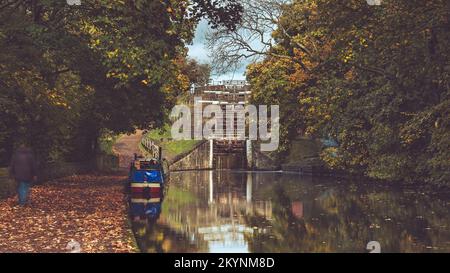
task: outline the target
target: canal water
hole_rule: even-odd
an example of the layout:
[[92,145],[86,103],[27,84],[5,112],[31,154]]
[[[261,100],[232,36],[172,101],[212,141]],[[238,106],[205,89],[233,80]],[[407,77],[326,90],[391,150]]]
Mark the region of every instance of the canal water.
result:
[[133,229],[142,252],[221,252],[245,253],[284,252],[368,252],[367,245],[370,241],[380,242],[382,252],[450,252],[450,200],[441,198],[450,194],[432,195],[412,189],[376,185],[363,181],[355,182],[307,178],[296,174],[266,173],[226,172],[205,171],[172,173],[161,197],[149,199],[150,213],[141,218],[133,216]]

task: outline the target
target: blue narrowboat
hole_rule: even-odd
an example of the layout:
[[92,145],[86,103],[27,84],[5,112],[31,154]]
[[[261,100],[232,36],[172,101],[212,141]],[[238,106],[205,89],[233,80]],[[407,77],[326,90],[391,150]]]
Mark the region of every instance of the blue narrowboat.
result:
[[160,160],[156,159],[151,159],[137,158],[132,162],[130,167],[129,182],[130,204],[130,212],[133,219],[138,220],[151,219],[158,218],[161,212],[161,205],[163,197],[164,181],[164,172]]

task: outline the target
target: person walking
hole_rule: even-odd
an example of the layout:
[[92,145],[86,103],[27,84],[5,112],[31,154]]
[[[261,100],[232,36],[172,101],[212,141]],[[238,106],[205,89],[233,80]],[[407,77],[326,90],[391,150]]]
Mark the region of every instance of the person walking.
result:
[[18,185],[17,192],[18,190],[18,195],[19,205],[22,206],[26,205],[28,202],[29,191],[32,184],[34,182],[37,180],[37,166],[33,151],[33,150],[26,145],[22,144],[14,153],[12,157],[10,166],[9,170],[11,178],[15,179]]

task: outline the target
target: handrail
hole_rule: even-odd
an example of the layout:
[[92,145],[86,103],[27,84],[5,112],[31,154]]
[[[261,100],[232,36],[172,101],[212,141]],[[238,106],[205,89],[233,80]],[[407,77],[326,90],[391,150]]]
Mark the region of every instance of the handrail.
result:
[[156,145],[155,141],[151,140],[148,136],[148,132],[147,134],[145,134],[141,140],[141,145],[145,152],[149,154],[152,158],[156,158],[160,160],[162,169],[163,169],[163,173],[165,177],[167,180],[170,176],[170,163],[166,158],[162,158],[162,147],[158,145]]
[[149,139],[148,134],[145,134],[141,140],[141,145],[144,149],[146,153],[148,153],[151,157],[156,158],[161,160],[162,158],[162,148],[156,144],[153,140]]

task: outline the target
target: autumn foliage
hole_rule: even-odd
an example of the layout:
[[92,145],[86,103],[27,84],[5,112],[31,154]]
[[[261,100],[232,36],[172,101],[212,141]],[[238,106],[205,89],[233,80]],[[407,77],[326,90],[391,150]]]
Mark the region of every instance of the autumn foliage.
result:
[[124,177],[118,176],[102,176],[85,175],[69,177],[34,187],[31,192],[31,205],[24,208],[17,206],[17,200],[13,197],[0,202],[0,252],[68,252],[67,245],[72,239],[80,244],[81,252],[91,253],[96,252],[134,252],[138,251],[135,245],[131,228],[128,224],[126,203],[123,192]]
[[349,0],[307,0],[286,4],[277,29],[273,34],[277,44],[271,49],[275,54],[269,54],[263,61],[249,67],[248,78],[254,87],[254,102],[281,103],[282,143],[286,146],[280,151],[287,151],[290,141],[299,134],[336,141],[337,146],[324,149],[321,157],[329,167],[364,174],[371,177],[394,181],[429,182],[448,185],[450,179],[448,153],[450,148],[449,89],[449,80],[450,2],[445,0],[431,1],[383,1],[381,6],[369,6],[365,1]]

